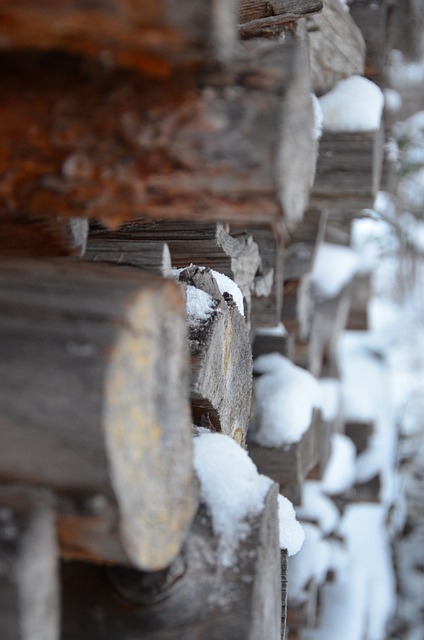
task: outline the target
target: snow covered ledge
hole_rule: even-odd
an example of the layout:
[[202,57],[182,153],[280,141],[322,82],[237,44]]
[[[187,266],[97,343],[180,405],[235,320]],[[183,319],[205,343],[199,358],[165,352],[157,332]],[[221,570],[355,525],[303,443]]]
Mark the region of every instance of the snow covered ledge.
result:
[[378,86],[366,78],[359,76],[352,76],[337,83],[332,90],[320,97],[319,102],[323,117],[323,134],[320,143],[315,182],[311,191],[311,206],[326,208],[329,212],[329,223],[337,222],[337,227],[343,227],[344,219],[350,228],[351,214],[372,206],[379,187],[383,155],[382,113],[384,104],[384,95]]
[[260,475],[246,451],[228,436],[199,428],[194,439],[194,467],[200,483],[201,505],[189,534],[184,552],[186,571],[178,587],[172,593],[172,609],[178,608],[182,629],[198,630],[199,637],[204,633],[211,637],[230,637],[235,640],[281,640],[282,599],[280,555],[295,554],[303,544],[304,534],[290,502],[278,494],[278,486],[265,476]]

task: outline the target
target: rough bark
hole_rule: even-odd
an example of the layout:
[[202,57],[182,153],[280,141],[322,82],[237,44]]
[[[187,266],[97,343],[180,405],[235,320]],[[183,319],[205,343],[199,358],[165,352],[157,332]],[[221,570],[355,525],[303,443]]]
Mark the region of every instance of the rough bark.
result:
[[[179,552],[195,510],[195,493],[192,488],[191,431],[188,397],[188,366],[184,298],[176,284],[135,269],[53,260],[47,261],[2,261],[0,265],[0,341],[2,356],[0,364],[2,414],[0,420],[0,477],[2,481],[48,486],[64,494],[105,496],[119,511],[119,528],[126,561],[150,570],[166,567]],[[105,556],[103,561],[117,561]]]

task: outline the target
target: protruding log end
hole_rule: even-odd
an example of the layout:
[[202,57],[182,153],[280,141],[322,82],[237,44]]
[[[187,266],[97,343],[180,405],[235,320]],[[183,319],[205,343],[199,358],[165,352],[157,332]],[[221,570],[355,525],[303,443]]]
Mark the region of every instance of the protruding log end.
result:
[[196,508],[195,492],[192,485],[191,435],[189,405],[181,399],[182,388],[186,387],[188,395],[187,339],[184,296],[174,282],[165,282],[160,288],[154,287],[143,290],[132,299],[126,315],[126,324],[118,334],[107,374],[105,412],[106,445],[111,467],[111,479],[119,505],[123,543],[131,561],[138,567],[159,570],[168,566],[177,555],[185,538]]

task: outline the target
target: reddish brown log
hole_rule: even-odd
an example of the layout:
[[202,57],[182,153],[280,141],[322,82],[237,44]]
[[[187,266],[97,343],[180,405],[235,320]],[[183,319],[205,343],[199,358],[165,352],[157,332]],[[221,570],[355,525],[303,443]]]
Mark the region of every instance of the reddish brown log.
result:
[[294,38],[284,43],[248,43],[230,69],[216,69],[203,75],[192,71],[176,71],[171,78],[154,79],[126,70],[111,70],[86,59],[62,54],[3,54],[0,58],[0,82],[3,90],[0,108],[0,212],[22,212],[35,216],[58,215],[96,218],[110,226],[137,217],[221,221],[281,221],[282,207],[289,219],[301,217],[308,194],[312,171],[312,108],[310,103],[305,44]]
[[170,76],[175,65],[228,57],[235,42],[236,4],[234,0],[209,0],[199,3],[194,0],[180,0],[177,11],[172,0],[146,0],[139,2],[132,0],[96,0],[90,3],[79,0],[69,0],[65,3],[52,0],[40,0],[36,3],[29,0],[2,0],[0,12],[0,50],[53,49],[99,57],[108,65],[134,66],[151,75]]

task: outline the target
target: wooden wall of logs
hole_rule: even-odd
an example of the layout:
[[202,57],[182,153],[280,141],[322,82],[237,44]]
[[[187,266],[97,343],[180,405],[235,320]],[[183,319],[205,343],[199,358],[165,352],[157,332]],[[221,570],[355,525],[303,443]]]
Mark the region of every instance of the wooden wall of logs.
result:
[[[350,301],[354,328],[366,328],[366,281],[355,298],[350,288],[326,307],[315,300],[307,279],[321,241],[349,244],[351,220],[374,201],[381,173],[384,132],[316,135],[311,93],[324,94],[340,79],[365,73],[379,82],[394,2],[379,0],[378,41],[365,2],[352,2],[351,15],[338,0],[179,0],[114,0],[51,2],[47,0],[1,0],[0,7],[0,633],[2,640],[161,640],[280,640],[286,635],[287,559],[279,553],[275,484],[237,552],[237,565],[223,568],[216,560],[217,539],[193,469],[192,428],[222,432],[249,450],[260,471],[280,484],[282,492],[299,505],[305,478],[323,474],[333,425],[325,425],[317,411],[303,440],[287,449],[268,449],[247,442],[252,416],[252,355],[277,352],[320,375],[334,371],[334,342],[348,321],[346,300]],[[192,286],[214,300],[213,321],[196,327],[186,321],[186,292]],[[243,296],[243,316],[231,293],[220,291],[214,270],[234,280]],[[286,334],[262,331],[284,322]],[[302,620],[288,629],[293,639]]]

